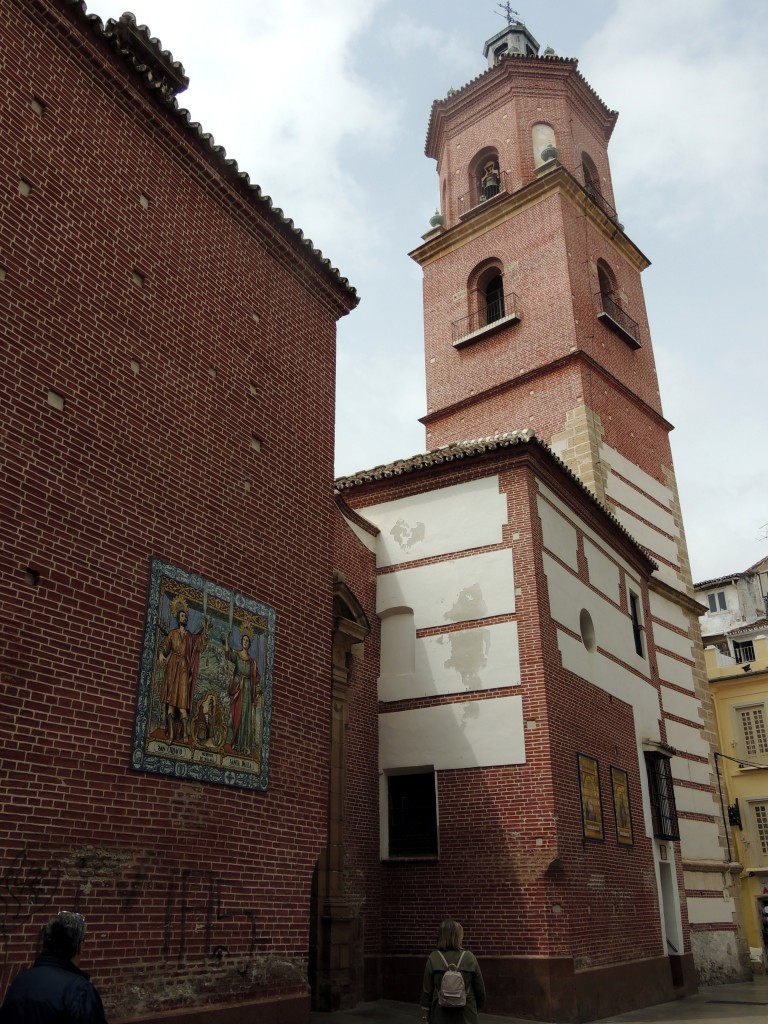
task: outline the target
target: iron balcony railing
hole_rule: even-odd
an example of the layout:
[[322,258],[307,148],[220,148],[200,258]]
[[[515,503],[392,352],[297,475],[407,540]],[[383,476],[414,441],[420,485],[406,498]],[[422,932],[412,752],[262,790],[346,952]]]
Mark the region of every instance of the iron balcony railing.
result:
[[612,330],[629,343],[631,347],[638,349],[641,345],[639,324],[609,295],[604,293],[598,293],[597,298],[599,308],[597,316]]
[[734,656],[737,664],[741,664],[754,661],[755,655],[754,646],[752,641],[734,642]]
[[452,341],[455,346],[471,338],[476,334],[496,324],[505,324],[517,323],[520,319],[519,310],[519,300],[515,293],[509,292],[489,302],[481,309],[452,323]]
[[585,185],[585,190],[594,203],[614,222],[618,222],[618,216],[616,211],[595,185],[589,183]]
[[499,183],[490,182],[483,186],[480,182],[471,190],[458,197],[458,211],[459,217],[498,195],[509,192],[507,172],[499,171]]

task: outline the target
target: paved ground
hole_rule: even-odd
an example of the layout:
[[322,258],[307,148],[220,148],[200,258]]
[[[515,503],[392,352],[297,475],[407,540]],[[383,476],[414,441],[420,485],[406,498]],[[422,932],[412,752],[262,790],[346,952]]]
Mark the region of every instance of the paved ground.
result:
[[[768,977],[761,976],[750,982],[703,988],[697,995],[673,1002],[606,1018],[598,1024],[678,1024],[682,1022],[714,1022],[728,1024],[748,1020],[761,1021],[768,1024]],[[417,1024],[420,1020],[420,1008],[415,1004],[384,1000],[359,1005],[355,1010],[337,1012],[332,1014],[312,1013],[312,1024]],[[480,1024],[531,1024],[518,1018],[480,1014]]]

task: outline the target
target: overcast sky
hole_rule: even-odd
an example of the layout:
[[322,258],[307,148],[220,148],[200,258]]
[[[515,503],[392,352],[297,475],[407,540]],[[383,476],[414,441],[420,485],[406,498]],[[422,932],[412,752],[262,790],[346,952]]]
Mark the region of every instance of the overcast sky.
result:
[[[603,100],[621,114],[609,149],[617,208],[629,236],[653,262],[643,276],[665,414],[675,425],[672,443],[694,576],[697,581],[743,570],[768,553],[768,460],[765,453],[768,365],[765,304],[768,288],[768,0],[529,0],[514,5],[542,47],[552,45],[559,56],[579,57],[581,71]],[[418,245],[438,201],[436,165],[422,154],[431,102],[484,71],[483,41],[503,26],[493,0],[226,0],[198,7],[187,0],[132,0],[134,13],[184,65],[192,85],[178,99],[358,289],[362,304],[339,324],[337,470],[341,475],[425,450],[424,430],[417,418],[425,413],[420,270],[406,254]],[[120,0],[96,0],[86,6],[104,19],[121,15]]]

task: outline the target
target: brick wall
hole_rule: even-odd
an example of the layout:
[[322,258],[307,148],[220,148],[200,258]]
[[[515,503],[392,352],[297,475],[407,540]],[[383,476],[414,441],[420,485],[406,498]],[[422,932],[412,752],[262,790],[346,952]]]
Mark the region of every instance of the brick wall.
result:
[[[0,381],[2,404],[2,698],[8,737],[1,755],[6,791],[3,809],[3,985],[32,955],[38,929],[51,913],[67,906],[84,912],[90,930],[83,960],[116,1017],[174,1005],[305,993],[310,876],[325,834],[328,645],[317,640],[330,634],[335,319],[354,304],[349,293],[219,158],[122,63],[75,6],[62,2],[14,0],[4,13],[4,58],[0,71],[3,132],[0,168],[0,289],[5,306]],[[132,772],[129,764],[150,556],[157,556],[275,606],[277,618],[269,789],[259,793]]]

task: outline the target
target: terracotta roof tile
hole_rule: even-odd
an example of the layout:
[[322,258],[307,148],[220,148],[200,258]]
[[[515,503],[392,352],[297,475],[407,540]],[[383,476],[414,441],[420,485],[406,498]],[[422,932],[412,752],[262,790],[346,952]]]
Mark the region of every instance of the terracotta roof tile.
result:
[[[337,492],[350,491],[355,487],[374,482],[384,481],[464,459],[480,456],[498,450],[528,443],[535,444],[576,484],[626,538],[658,569],[658,565],[646,549],[640,545],[607,507],[599,501],[580,479],[548,446],[538,439],[532,429],[526,428],[479,439],[452,443],[431,451],[364,470],[354,474],[336,479],[335,486]],[[365,509],[359,511],[364,515]]]
[[219,163],[222,171],[235,177],[248,186],[252,199],[278,227],[288,232],[321,268],[348,296],[350,309],[358,304],[359,298],[355,289],[303,233],[257,185],[251,183],[249,175],[240,170],[236,161],[227,157],[224,147],[216,144],[211,134],[204,131],[199,123],[192,121],[189,111],[179,106],[175,94],[184,90],[189,82],[182,64],[174,59],[170,51],[162,49],[160,41],[151,35],[146,25],[136,25],[135,17],[128,12],[118,21],[110,19],[104,24],[98,15],[88,14],[85,0],[63,0],[77,16],[94,33],[105,41],[136,72],[142,76],[145,86],[156,94],[181,124]]

